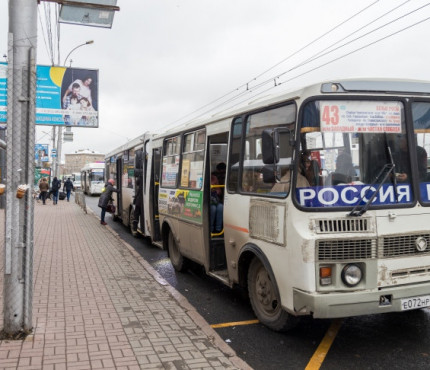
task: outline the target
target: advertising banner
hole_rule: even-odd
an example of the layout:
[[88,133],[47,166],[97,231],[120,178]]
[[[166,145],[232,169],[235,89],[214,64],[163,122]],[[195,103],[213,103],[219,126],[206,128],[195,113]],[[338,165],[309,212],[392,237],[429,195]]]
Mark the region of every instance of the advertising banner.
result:
[[46,177],[47,178],[49,183],[50,183],[51,169],[49,168],[43,168],[37,167],[36,166],[34,176],[35,174],[34,181],[34,185],[37,186],[38,186],[39,182],[42,177]]
[[48,152],[49,154],[49,145],[47,144],[35,144],[35,159],[36,161],[40,160],[43,162],[47,162],[49,161],[49,157]]
[[7,64],[5,63],[1,63],[0,61],[0,129],[5,128],[6,119],[7,103]]
[[[98,127],[98,71],[86,69],[46,66],[37,66],[36,71],[37,78],[36,87],[36,124],[40,125],[59,126],[82,127]],[[7,118],[7,63],[0,63],[0,124],[5,125]]]
[[160,189],[159,194],[159,212],[162,214],[167,214],[199,223],[202,223],[202,206],[203,200],[201,191],[168,189]]

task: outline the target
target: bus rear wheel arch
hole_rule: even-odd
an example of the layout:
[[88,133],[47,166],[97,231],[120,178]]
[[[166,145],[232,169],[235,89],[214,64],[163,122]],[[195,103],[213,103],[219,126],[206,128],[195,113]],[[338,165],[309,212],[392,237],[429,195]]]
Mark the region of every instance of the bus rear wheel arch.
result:
[[298,318],[289,314],[282,308],[280,298],[276,284],[265,266],[258,257],[254,257],[249,265],[247,282],[249,298],[254,312],[261,323],[273,330],[278,331],[286,331],[291,329],[297,325]]

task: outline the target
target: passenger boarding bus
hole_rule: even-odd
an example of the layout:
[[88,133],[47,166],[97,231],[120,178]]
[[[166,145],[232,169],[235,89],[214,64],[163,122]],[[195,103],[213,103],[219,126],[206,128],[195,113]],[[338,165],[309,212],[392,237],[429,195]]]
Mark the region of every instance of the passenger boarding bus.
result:
[[100,195],[105,184],[105,163],[90,163],[81,169],[81,186],[84,193],[88,195]]
[[[147,143],[148,186],[157,189],[157,198],[152,199],[154,215],[161,239],[155,243],[167,249],[175,270],[184,270],[189,259],[203,265],[207,273],[230,286],[239,285],[247,289],[252,307],[260,322],[275,330],[286,330],[293,326],[298,316],[311,315],[316,318],[331,318],[412,310],[430,306],[430,174],[426,168],[430,146],[430,83],[398,80],[347,80],[318,84],[250,105],[237,111],[186,125],[152,137]],[[215,225],[220,211],[222,223],[221,229]]]

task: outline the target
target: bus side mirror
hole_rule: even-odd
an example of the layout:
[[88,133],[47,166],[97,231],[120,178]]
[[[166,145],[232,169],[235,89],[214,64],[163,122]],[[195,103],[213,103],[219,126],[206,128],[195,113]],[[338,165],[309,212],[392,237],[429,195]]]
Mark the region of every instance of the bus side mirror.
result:
[[262,133],[262,159],[264,164],[275,164],[279,162],[279,134],[277,130],[265,129]]

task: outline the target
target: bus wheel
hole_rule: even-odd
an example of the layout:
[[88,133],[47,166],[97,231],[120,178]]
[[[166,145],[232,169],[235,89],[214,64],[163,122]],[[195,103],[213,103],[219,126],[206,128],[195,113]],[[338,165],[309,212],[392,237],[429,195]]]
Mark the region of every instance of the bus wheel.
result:
[[184,258],[180,252],[178,246],[174,237],[172,231],[169,231],[168,246],[169,256],[172,264],[176,271],[180,272],[184,270],[185,269]]
[[129,227],[130,233],[131,233],[133,237],[138,237],[138,233],[137,230],[134,229],[134,213],[132,208],[129,213]]
[[261,323],[273,330],[278,331],[286,331],[294,327],[297,323],[298,319],[284,311],[280,303],[280,299],[276,288],[264,266],[258,258],[254,258],[250,265],[248,273],[248,290],[251,303],[254,312]]

